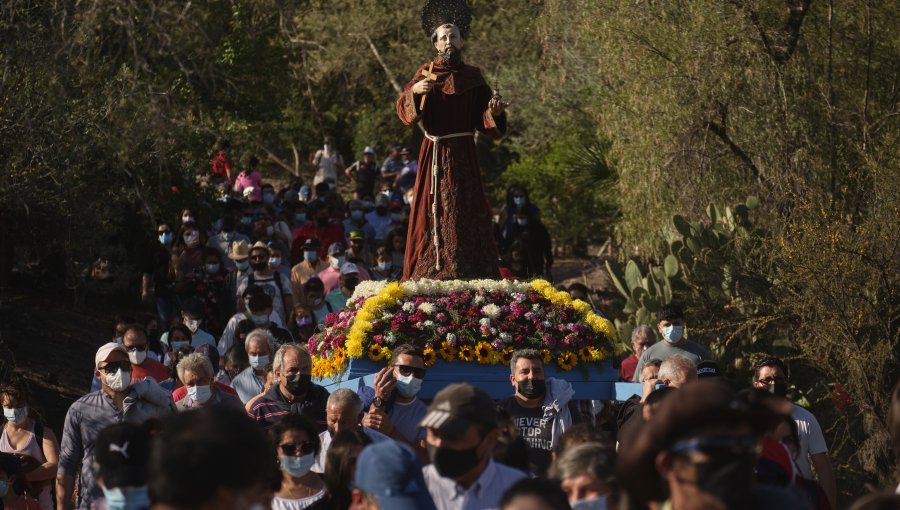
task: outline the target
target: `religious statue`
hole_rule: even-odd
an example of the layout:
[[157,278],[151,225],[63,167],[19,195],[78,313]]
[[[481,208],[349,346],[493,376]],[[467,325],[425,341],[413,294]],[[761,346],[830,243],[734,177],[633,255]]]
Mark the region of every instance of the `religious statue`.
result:
[[420,66],[395,104],[399,118],[408,126],[420,122],[425,132],[421,147],[405,255],[403,279],[452,279],[499,278],[498,253],[492,230],[492,211],[485,197],[473,134],[477,130],[495,140],[502,138],[507,131],[505,110],[508,104],[489,88],[479,68],[462,63],[461,52],[471,19],[471,13],[465,0],[429,0],[422,12],[422,25],[438,53],[433,62]]

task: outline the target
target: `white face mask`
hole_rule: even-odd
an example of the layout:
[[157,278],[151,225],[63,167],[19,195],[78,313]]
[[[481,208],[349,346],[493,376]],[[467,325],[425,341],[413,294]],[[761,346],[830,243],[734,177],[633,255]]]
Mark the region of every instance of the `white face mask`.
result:
[[272,268],[278,268],[281,264],[282,258],[280,257],[270,257],[268,261],[269,266]]
[[333,269],[340,269],[340,268],[344,261],[344,257],[338,257],[332,256],[331,259],[331,265]]
[[187,388],[187,394],[190,399],[195,402],[202,404],[207,402],[212,396],[212,388],[208,385],[195,385]]
[[182,217],[182,222],[184,223],[193,222],[195,221],[194,217],[189,215],[186,215]]
[[140,365],[146,360],[147,356],[147,351],[145,350],[143,351],[128,351],[128,355],[130,362],[134,365]]
[[249,355],[249,363],[252,368],[257,369],[265,367],[269,362],[269,355],[261,355],[257,356],[255,355]]
[[396,387],[401,396],[407,398],[414,397],[420,390],[424,379],[418,379],[411,374],[408,376],[399,375],[396,379]]
[[3,412],[4,418],[12,424],[16,425],[23,422],[28,416],[28,412],[27,407],[15,408],[11,408],[3,407]]
[[114,391],[119,392],[123,391],[131,385],[131,371],[125,372],[120,367],[115,374],[106,374],[105,378],[108,387]]

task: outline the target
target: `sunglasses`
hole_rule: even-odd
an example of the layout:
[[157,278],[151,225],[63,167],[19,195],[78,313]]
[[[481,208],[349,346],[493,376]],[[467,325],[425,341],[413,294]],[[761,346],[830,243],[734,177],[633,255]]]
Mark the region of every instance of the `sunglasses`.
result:
[[267,260],[268,258],[268,256],[264,255],[254,255],[250,257],[250,260]]
[[424,368],[421,368],[404,365],[393,365],[398,368],[399,368],[400,374],[404,376],[412,376],[418,379],[424,379],[426,371]]
[[108,363],[104,366],[98,368],[98,370],[106,374],[114,374],[120,369],[126,372],[131,372],[131,365],[130,361],[120,361],[118,362],[114,362]]
[[288,443],[279,445],[280,448],[285,455],[290,456],[296,456],[298,451],[299,451],[301,455],[309,455],[314,453],[315,448],[313,442],[309,441],[305,441],[299,444]]

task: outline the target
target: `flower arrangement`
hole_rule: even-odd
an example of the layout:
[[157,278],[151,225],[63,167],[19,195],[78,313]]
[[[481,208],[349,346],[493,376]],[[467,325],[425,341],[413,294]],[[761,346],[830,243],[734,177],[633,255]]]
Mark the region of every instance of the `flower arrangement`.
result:
[[611,322],[592,312],[590,305],[584,301],[572,300],[568,293],[557,290],[546,280],[527,282],[487,280],[461,281],[416,280],[404,282],[362,282],[343,311],[327,316],[325,331],[309,339],[308,348],[313,357],[313,377],[333,378],[345,371],[351,358],[366,358],[376,361],[388,361],[394,346],[409,343],[423,347],[426,366],[431,366],[439,359],[449,362],[472,362],[480,364],[508,364],[515,349],[534,348],[541,350],[545,365],[554,362],[563,370],[571,370],[580,364],[605,361],[616,334]]

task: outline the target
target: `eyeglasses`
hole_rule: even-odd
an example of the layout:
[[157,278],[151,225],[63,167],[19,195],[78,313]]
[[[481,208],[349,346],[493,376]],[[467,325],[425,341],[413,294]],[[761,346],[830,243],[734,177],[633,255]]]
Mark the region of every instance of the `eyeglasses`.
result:
[[126,372],[131,372],[131,365],[130,361],[120,361],[118,362],[114,362],[108,363],[104,366],[98,368],[98,370],[106,374],[114,374],[120,369]]
[[677,442],[669,448],[669,452],[680,453],[698,452],[706,454],[712,457],[716,457],[736,455],[752,455],[756,453],[758,444],[757,439],[751,435],[740,436],[728,435],[714,435],[710,436],[699,437]]
[[288,456],[296,456],[297,452],[299,451],[301,455],[309,455],[313,453],[315,449],[313,442],[309,441],[305,441],[299,444],[288,443],[279,445],[283,453]]
[[424,379],[426,371],[424,368],[421,368],[404,365],[393,365],[398,368],[402,376],[412,376],[419,379]]
[[126,347],[126,351],[129,352],[143,352],[147,350],[147,346],[143,345],[138,345],[140,346]]

